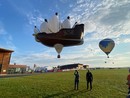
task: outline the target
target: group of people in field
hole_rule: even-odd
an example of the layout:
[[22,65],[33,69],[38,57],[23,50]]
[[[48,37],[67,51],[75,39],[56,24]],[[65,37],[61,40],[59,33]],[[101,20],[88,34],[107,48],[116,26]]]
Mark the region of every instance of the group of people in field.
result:
[[[87,91],[89,88],[89,84],[90,86],[90,90],[92,90],[92,88],[93,76],[91,72],[90,71],[89,69],[86,74],[86,79]],[[80,78],[78,70],[75,70],[74,75],[75,76],[74,83],[74,90],[78,90],[79,88],[79,78]]]
[[[86,79],[87,91],[89,88],[89,84],[90,86],[90,90],[92,90],[93,74],[92,76],[92,73],[90,71],[89,69],[86,74]],[[79,88],[79,78],[80,78],[78,70],[75,70],[74,75],[75,76],[74,83],[74,90],[78,90]],[[127,81],[126,85],[128,85],[128,94],[127,98],[130,98],[130,70],[129,68],[129,73],[127,77]]]

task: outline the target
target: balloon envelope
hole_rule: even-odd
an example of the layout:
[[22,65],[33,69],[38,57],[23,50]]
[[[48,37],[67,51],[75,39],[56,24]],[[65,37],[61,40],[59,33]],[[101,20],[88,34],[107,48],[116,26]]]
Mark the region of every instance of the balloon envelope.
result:
[[99,42],[99,46],[102,51],[107,55],[111,52],[115,45],[114,41],[111,39],[108,38],[104,39]]
[[63,45],[61,44],[56,44],[54,45],[56,52],[57,50],[58,55],[57,58],[60,58],[60,54],[63,48]]

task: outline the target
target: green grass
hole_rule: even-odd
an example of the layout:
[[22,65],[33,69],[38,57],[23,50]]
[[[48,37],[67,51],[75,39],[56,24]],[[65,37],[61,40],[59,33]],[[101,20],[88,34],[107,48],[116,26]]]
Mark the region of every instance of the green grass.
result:
[[1,78],[0,81],[0,98],[125,98],[127,94],[127,91],[126,78],[128,74],[128,70],[124,69],[110,69],[112,70],[106,69],[101,69],[97,70],[93,70],[91,71],[93,74],[94,79],[93,83],[93,87],[92,91],[86,90],[86,81],[85,79],[86,71],[79,71],[80,75],[80,77],[79,90],[73,90],[74,88],[74,78],[73,71],[67,72],[48,73],[36,75],[20,77],[8,78]]

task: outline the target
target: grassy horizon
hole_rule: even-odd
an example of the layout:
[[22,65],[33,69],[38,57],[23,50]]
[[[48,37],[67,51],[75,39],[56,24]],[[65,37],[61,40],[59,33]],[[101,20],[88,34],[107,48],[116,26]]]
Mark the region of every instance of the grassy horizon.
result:
[[79,90],[73,90],[74,88],[74,71],[66,72],[65,72],[45,73],[36,75],[20,77],[6,78],[1,78],[0,81],[0,98],[125,98],[127,94],[128,91],[126,83],[126,79],[128,74],[128,70],[126,69],[100,69],[96,70],[91,70],[91,71],[93,74],[94,79],[93,82],[93,87],[92,91],[87,90],[86,87],[86,83],[85,76],[87,71],[85,70],[79,70],[80,78],[79,86]]

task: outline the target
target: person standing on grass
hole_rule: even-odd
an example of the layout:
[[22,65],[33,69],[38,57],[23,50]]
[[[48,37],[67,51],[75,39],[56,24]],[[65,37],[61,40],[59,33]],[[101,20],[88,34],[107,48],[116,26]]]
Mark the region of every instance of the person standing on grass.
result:
[[126,83],[128,86],[128,94],[130,94],[130,70],[129,68],[129,73],[127,77],[127,83]]
[[88,72],[86,74],[87,88],[88,90],[89,87],[89,83],[90,85],[90,90],[92,90],[92,87],[93,77],[92,73],[88,70]]
[[74,74],[75,78],[74,83],[74,90],[78,90],[79,82],[79,74],[77,70],[75,70]]

